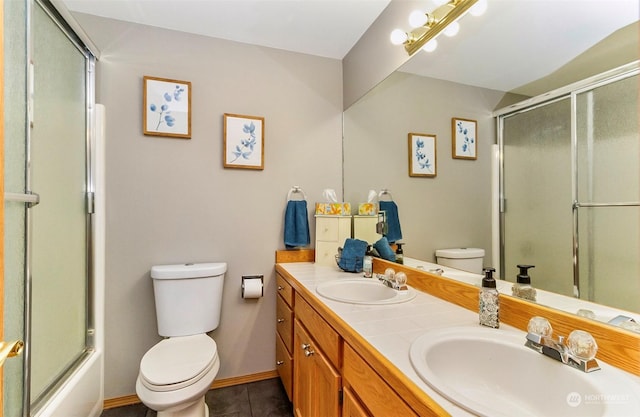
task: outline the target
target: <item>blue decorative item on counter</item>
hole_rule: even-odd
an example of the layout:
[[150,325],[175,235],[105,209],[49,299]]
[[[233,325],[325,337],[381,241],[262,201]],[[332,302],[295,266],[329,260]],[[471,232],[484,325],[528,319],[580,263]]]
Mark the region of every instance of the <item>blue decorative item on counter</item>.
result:
[[338,258],[338,266],[343,270],[349,272],[361,272],[363,269],[363,261],[368,247],[368,243],[362,240],[350,238],[346,239],[342,250]]
[[374,244],[374,248],[383,259],[393,262],[395,262],[396,256],[394,252],[390,246],[389,242],[387,238],[383,236],[383,237]]

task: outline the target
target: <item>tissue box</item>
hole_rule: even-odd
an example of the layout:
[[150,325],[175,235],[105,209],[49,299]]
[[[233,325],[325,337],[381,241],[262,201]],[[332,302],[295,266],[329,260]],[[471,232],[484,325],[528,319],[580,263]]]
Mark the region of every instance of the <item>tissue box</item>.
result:
[[358,215],[376,215],[377,213],[377,204],[375,203],[360,203],[358,209]]
[[351,216],[351,207],[350,203],[342,202],[344,203],[316,203],[315,208],[315,215],[326,215],[347,216]]

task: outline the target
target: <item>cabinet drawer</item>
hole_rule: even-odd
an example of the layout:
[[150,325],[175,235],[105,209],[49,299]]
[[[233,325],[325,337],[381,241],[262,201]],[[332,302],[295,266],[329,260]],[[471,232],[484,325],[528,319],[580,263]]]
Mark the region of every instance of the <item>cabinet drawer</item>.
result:
[[[366,406],[373,416],[388,416],[419,417],[402,399],[348,344],[345,344],[344,351],[344,360],[343,377],[345,381],[345,385],[352,387],[351,388]],[[435,412],[430,415],[437,416]]]
[[343,245],[345,243],[343,242],[339,244],[336,240],[336,242],[316,242],[316,255],[315,262],[318,264],[328,266],[335,266],[336,264],[335,255],[339,254],[338,253],[338,247]]
[[344,239],[351,236],[351,216],[316,216],[316,240],[321,241],[340,241],[340,245],[344,244]]
[[337,241],[339,233],[338,222],[339,219],[335,218],[316,217],[316,240],[333,241]]
[[276,364],[277,370],[289,399],[291,402],[293,399],[293,359],[281,338],[276,334]]
[[293,334],[293,312],[281,296],[278,296],[276,303],[276,321],[277,319],[276,327],[277,331],[289,352],[292,352]]
[[278,294],[280,294],[289,306],[293,307],[293,288],[280,274],[276,274],[276,278]]
[[338,333],[300,296],[296,296],[295,307],[295,317],[300,321],[334,367],[340,370],[341,346],[341,339]]

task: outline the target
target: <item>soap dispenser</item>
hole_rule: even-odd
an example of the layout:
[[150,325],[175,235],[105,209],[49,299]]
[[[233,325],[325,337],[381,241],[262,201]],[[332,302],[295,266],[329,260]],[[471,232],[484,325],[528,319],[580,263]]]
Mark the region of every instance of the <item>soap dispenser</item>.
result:
[[495,269],[493,268],[484,268],[485,276],[482,280],[482,287],[479,294],[479,323],[482,325],[493,328],[499,328],[499,295],[496,286],[496,282],[493,276]]
[[403,265],[404,261],[402,245],[405,243],[400,243],[396,242],[397,250],[396,248],[395,257],[395,262]]
[[517,280],[512,289],[512,295],[517,297],[535,302],[537,293],[535,289],[531,285],[531,280],[528,274],[528,269],[536,267],[533,265],[516,265],[521,270],[517,276]]

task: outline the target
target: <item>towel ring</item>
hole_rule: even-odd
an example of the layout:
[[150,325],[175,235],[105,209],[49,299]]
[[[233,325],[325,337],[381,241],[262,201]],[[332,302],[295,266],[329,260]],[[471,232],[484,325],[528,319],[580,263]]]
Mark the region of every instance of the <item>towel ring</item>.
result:
[[389,189],[383,189],[379,192],[378,196],[378,200],[381,201],[383,196],[388,196],[389,200],[389,201],[393,201],[393,198],[391,194],[388,190]]
[[287,201],[290,201],[291,199],[292,194],[300,193],[302,196],[303,200],[305,200],[307,199],[306,195],[302,189],[298,186],[293,186],[289,191],[287,195]]

